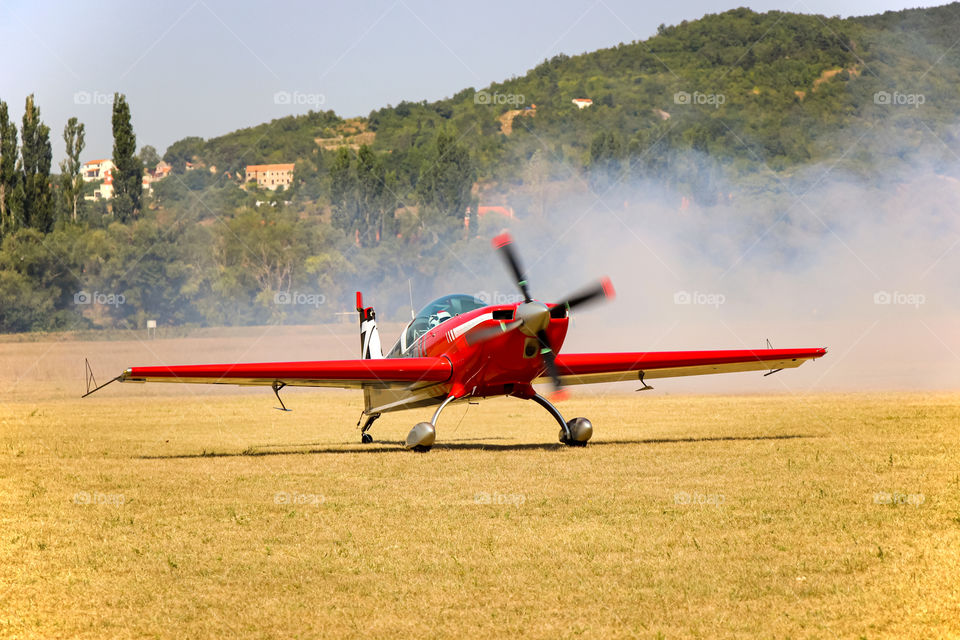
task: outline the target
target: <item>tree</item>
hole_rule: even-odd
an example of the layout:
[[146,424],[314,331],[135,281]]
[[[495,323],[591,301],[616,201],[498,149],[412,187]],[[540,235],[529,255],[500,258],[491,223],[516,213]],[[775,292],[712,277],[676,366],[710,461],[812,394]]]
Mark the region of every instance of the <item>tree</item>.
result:
[[546,156],[546,152],[542,148],[536,150],[530,158],[526,172],[524,182],[529,185],[532,191],[533,201],[532,211],[542,220],[546,214],[546,196],[547,184],[549,180],[549,160]]
[[202,152],[204,145],[204,140],[200,137],[192,136],[177,141],[170,145],[163,156],[163,160],[172,166],[172,171],[179,174],[184,173],[186,162],[192,162]]
[[[262,207],[258,210],[246,209],[227,221],[219,230],[213,253],[218,268],[218,306],[227,311],[236,305],[233,322],[238,318],[248,322],[264,322],[273,317],[282,317],[299,303],[290,296],[295,288],[304,285],[310,260],[319,257],[316,225],[300,220],[296,214],[280,207]],[[320,298],[313,298],[312,308],[317,308]]]
[[[368,145],[362,145],[359,150],[356,167],[359,214],[360,237],[362,246],[370,247],[379,244],[384,230],[385,218],[389,217],[391,220],[396,207],[395,186],[389,184],[382,157],[377,155]],[[388,224],[391,231],[393,224]]]
[[331,221],[333,226],[351,235],[358,230],[359,218],[359,203],[357,179],[355,170],[353,169],[350,151],[347,147],[339,147],[330,168],[330,194],[333,211]]
[[591,142],[589,156],[590,183],[593,190],[598,196],[603,197],[607,191],[614,187],[620,182],[622,175],[621,159],[623,154],[619,139],[615,133],[611,131],[598,133]]
[[417,185],[417,191],[421,206],[421,227],[432,217],[441,223],[461,222],[471,201],[471,190],[476,174],[470,154],[467,148],[458,144],[453,132],[441,131],[437,135],[421,169]]
[[397,188],[395,174],[386,172],[383,156],[378,155],[367,145],[361,145],[354,160],[349,148],[340,147],[329,170],[331,198],[333,209],[332,224],[355,238],[362,247],[372,247],[379,244],[385,232],[394,233],[393,216],[397,203],[395,192]]
[[136,139],[132,126],[129,106],[123,94],[115,93],[113,105],[112,124],[114,141],[113,150],[113,182],[114,194],[113,209],[119,220],[124,222],[138,215],[141,210],[143,169],[139,160],[136,156]]
[[141,148],[139,155],[139,159],[144,168],[150,169],[154,169],[161,159],[155,147],[151,145],[146,145]]
[[74,275],[75,269],[65,269],[63,264],[71,261],[69,254],[75,245],[76,237],[71,238],[74,242],[65,241],[61,243],[56,240],[57,230],[46,235],[35,229],[22,228],[5,237],[0,248],[0,315],[0,331],[19,331],[61,328],[70,323],[71,312],[69,308],[79,287]]
[[40,119],[40,111],[34,101],[32,93],[26,100],[21,132],[21,159],[20,170],[22,177],[18,191],[21,198],[23,210],[22,215],[24,224],[43,233],[53,228],[53,205],[50,187],[50,171],[52,160],[52,150],[49,138],[49,128]]
[[16,228],[16,220],[12,204],[19,181],[19,176],[16,165],[17,157],[17,130],[15,125],[9,118],[8,107],[5,102],[0,101],[0,238]]
[[61,183],[65,201],[70,211],[72,221],[77,223],[79,206],[83,192],[83,179],[81,169],[80,155],[85,147],[85,128],[83,123],[79,123],[76,117],[70,117],[63,133],[67,158],[60,163],[61,175]]

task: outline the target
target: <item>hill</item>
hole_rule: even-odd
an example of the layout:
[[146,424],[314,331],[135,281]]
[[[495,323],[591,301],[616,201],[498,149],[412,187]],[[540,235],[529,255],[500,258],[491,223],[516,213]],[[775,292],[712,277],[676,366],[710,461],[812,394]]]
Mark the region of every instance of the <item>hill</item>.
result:
[[[781,171],[839,156],[852,168],[864,174],[923,143],[942,146],[928,134],[935,133],[948,147],[955,141],[953,125],[960,110],[960,49],[953,46],[960,29],[960,4],[845,19],[771,11],[764,14],[741,8],[668,27],[661,25],[655,37],[575,56],[558,55],[517,77],[480,89],[466,88],[444,101],[406,102],[376,110],[352,123],[363,128],[374,151],[390,153],[389,167],[412,189],[430,143],[441,129],[453,128],[472,153],[480,181],[520,184],[524,168],[537,150],[543,149],[556,174],[560,165],[583,170],[611,155],[638,174],[677,178],[672,153],[691,150],[707,154],[736,176],[769,169]],[[236,167],[242,163],[300,159],[322,172],[324,155],[331,155],[345,122],[331,112],[289,117],[212,139],[195,149],[196,157],[211,164]],[[589,97],[593,105],[579,110],[571,101]],[[864,136],[871,129],[885,134]],[[602,134],[609,143],[595,144]]]

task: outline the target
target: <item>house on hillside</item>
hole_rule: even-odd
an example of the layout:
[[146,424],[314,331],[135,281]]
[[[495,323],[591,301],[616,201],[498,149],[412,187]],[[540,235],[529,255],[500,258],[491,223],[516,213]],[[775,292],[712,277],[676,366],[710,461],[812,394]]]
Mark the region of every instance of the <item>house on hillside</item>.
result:
[[282,164],[248,165],[245,171],[246,175],[245,182],[256,182],[258,187],[272,190],[276,190],[280,185],[287,189],[291,186],[293,181],[294,163],[284,163]]
[[93,160],[83,163],[82,168],[82,176],[84,181],[87,182],[104,179],[104,174],[113,169],[114,165],[111,159],[100,159]]
[[500,205],[478,205],[477,210],[478,218],[482,218],[491,213],[500,215],[513,220],[515,217],[514,211],[512,207]]
[[[110,200],[113,196],[113,178],[112,174],[115,166],[111,159],[100,159],[87,162],[82,165],[82,177],[85,182],[102,181],[92,195],[85,196],[85,200]],[[145,192],[152,193],[152,184],[167,177],[173,168],[167,163],[161,160],[152,171],[145,167],[142,179],[142,188]]]
[[571,101],[581,110],[592,105],[593,103],[592,99],[586,98],[576,98]]
[[148,168],[144,168],[142,183],[143,192],[152,193],[152,184],[167,177],[172,170],[172,166],[164,161],[161,160],[152,171]]
[[165,161],[161,160],[156,166],[152,174],[152,180],[155,181],[160,180],[166,177],[172,171],[172,166]]
[[84,182],[102,181],[92,195],[85,196],[85,200],[96,200],[100,199],[107,200],[113,197],[112,172],[115,166],[111,159],[98,159],[83,163],[81,170],[82,178]]

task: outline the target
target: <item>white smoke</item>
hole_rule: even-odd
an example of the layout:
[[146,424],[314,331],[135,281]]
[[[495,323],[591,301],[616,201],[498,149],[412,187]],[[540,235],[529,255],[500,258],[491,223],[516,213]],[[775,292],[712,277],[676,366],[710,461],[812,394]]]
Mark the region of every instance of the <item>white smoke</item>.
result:
[[[615,301],[576,313],[563,352],[762,348],[769,337],[774,347],[829,347],[826,358],[768,377],[751,373],[658,381],[657,389],[672,391],[803,392],[810,390],[955,389],[960,387],[960,211],[960,184],[951,171],[915,161],[886,175],[872,175],[867,179],[847,175],[831,165],[812,166],[787,181],[768,174],[764,180],[767,190],[754,194],[735,180],[723,186],[720,204],[700,206],[681,190],[664,190],[662,185],[638,182],[599,202],[584,186],[579,195],[552,198],[545,218],[513,227],[536,298],[554,300],[604,274],[611,277],[618,293]],[[484,271],[485,286],[509,287],[509,280],[491,256]]]

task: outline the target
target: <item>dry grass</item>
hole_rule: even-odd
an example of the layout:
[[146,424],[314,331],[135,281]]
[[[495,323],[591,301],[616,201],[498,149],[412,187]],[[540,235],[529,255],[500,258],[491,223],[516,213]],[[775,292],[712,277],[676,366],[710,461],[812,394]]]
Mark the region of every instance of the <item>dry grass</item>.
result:
[[[440,420],[438,446],[424,456],[401,450],[398,442],[429,410],[384,416],[373,429],[378,442],[363,447],[353,426],[361,407],[358,394],[294,389],[285,396],[294,413],[273,412],[271,392],[195,395],[199,387],[116,385],[82,402],[74,397],[78,383],[57,379],[55,364],[78,380],[75,352],[90,346],[62,343],[34,364],[38,376],[14,383],[9,364],[36,357],[32,345],[0,344],[0,374],[9,393],[0,408],[0,637],[351,637],[470,637],[527,635],[535,637],[955,637],[960,635],[960,394],[672,397],[661,395],[576,395],[561,408],[570,416],[589,415],[596,426],[595,442],[583,450],[560,447],[549,415],[532,403],[506,399],[451,407]],[[200,361],[209,353],[184,339],[152,343],[150,350],[193,352]],[[109,342],[100,357],[124,359],[141,346]],[[911,502],[878,505],[875,494],[908,495]]]

